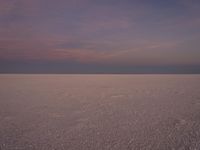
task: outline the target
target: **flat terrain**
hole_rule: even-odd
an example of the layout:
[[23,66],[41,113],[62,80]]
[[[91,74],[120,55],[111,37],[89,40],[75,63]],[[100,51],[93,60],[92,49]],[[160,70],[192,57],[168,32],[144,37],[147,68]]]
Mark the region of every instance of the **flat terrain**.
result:
[[200,75],[0,75],[0,150],[132,150],[200,150]]

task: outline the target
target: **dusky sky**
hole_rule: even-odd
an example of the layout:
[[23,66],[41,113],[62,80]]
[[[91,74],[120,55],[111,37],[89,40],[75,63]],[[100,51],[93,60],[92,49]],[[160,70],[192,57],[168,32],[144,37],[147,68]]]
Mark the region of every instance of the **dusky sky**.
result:
[[0,73],[200,73],[200,0],[0,0]]

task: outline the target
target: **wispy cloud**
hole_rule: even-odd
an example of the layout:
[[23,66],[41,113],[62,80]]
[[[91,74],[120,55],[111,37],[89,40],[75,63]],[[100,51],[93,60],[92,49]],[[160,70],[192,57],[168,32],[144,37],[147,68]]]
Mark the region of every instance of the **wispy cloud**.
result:
[[82,0],[8,0],[0,0],[0,59],[9,61],[14,60],[19,60],[35,61],[39,60],[48,61],[74,61],[82,63],[90,63],[124,65],[200,65],[199,59],[200,55],[199,49],[200,45],[198,41],[200,36],[199,30],[200,24],[199,13],[200,15],[200,3],[196,0],[159,1],[130,1],[126,0],[122,1],[101,0],[103,1]]

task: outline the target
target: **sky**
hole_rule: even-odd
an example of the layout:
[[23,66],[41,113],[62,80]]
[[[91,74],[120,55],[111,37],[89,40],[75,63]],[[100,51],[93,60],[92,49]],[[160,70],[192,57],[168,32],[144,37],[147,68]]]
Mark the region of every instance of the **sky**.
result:
[[0,73],[200,73],[200,0],[0,0]]

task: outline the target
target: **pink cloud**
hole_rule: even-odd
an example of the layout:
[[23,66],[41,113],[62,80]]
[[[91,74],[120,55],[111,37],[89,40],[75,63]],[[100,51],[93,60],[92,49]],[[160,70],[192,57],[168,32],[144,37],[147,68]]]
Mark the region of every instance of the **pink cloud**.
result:
[[172,65],[195,64],[200,63],[198,56],[199,56],[199,52],[182,51],[180,45],[181,43],[175,41],[173,42],[151,41],[144,41],[140,46],[134,47],[130,47],[125,49],[103,50],[99,50],[86,48],[90,46],[88,45],[78,48],[60,48],[56,45],[62,44],[63,40],[55,40],[49,40],[39,41],[8,40],[0,41],[0,59],[9,60],[21,60],[38,61],[36,60],[45,61],[76,61],[82,63],[95,63],[104,64],[127,65]]

